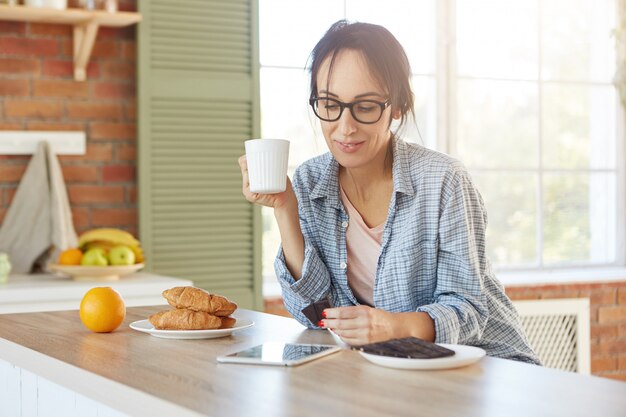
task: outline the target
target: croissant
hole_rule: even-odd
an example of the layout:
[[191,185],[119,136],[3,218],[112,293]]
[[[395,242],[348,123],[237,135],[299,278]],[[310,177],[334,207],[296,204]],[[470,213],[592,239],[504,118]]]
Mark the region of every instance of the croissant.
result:
[[236,319],[231,317],[221,317],[221,324],[220,329],[227,329],[231,328],[235,325],[236,321]]
[[199,288],[188,286],[186,287],[176,287],[163,291],[162,295],[170,305],[179,309],[187,309],[209,313],[216,316],[223,317],[229,316],[237,309],[237,305],[224,297],[219,295],[209,293]]
[[154,314],[149,317],[149,321],[158,329],[163,330],[202,330],[217,329],[222,326],[222,319],[218,317],[205,312],[199,312],[187,309],[174,309],[167,311],[162,311]]

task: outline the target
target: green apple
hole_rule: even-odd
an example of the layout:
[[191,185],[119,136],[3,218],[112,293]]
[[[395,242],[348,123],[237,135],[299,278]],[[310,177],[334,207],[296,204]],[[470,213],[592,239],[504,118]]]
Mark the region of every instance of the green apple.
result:
[[135,262],[135,254],[128,246],[120,245],[114,247],[110,249],[108,257],[111,265],[133,265]]
[[81,265],[86,266],[107,266],[108,262],[105,251],[100,248],[94,248],[86,251],[83,255],[81,261]]

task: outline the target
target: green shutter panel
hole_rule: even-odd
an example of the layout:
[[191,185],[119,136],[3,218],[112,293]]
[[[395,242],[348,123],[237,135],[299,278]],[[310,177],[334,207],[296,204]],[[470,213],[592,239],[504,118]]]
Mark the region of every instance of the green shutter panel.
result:
[[137,2],[143,18],[139,28],[139,92],[139,176],[138,180],[140,237],[146,253],[147,269],[155,273],[194,280],[195,285],[231,298],[242,307],[262,309],[260,254],[260,211],[246,202],[241,193],[241,177],[236,158],[244,152],[243,141],[259,134],[258,17],[256,0],[153,0]]

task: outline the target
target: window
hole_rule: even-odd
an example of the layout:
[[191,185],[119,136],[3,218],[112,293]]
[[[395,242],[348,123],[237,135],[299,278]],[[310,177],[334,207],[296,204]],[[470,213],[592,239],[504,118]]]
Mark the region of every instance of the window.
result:
[[[285,137],[291,140],[290,173],[304,161],[327,150],[317,120],[308,107],[308,74],[304,69],[313,46],[333,22],[343,18],[380,24],[391,30],[405,48],[413,69],[416,122],[401,133],[402,138],[454,155],[468,167],[486,203],[489,215],[488,255],[497,268],[546,268],[592,264],[613,265],[624,263],[617,250],[621,246],[624,227],[617,214],[622,208],[622,142],[619,113],[621,108],[611,81],[614,73],[614,46],[611,33],[616,17],[614,1],[463,0],[443,2],[432,0],[397,0],[384,2],[358,0],[326,1],[260,0],[261,119],[263,137]],[[263,268],[267,282],[274,280],[273,261],[280,239],[271,211],[264,209]]]

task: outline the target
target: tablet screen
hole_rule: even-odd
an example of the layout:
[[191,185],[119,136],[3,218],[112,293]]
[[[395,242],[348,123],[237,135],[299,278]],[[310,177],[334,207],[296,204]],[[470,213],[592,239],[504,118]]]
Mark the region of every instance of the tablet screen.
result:
[[284,343],[278,342],[270,342],[224,356],[218,357],[218,362],[230,362],[283,365],[296,365],[334,352],[341,349],[337,346],[329,345],[307,344]]

